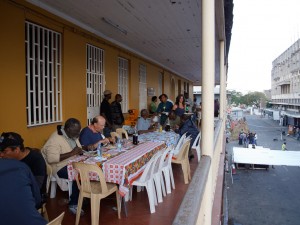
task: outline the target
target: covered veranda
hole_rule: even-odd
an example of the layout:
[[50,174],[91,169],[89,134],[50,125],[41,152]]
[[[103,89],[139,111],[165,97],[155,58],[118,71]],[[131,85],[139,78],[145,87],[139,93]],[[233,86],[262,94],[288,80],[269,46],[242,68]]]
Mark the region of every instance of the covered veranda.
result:
[[[114,62],[113,56],[132,58],[130,66],[132,74],[139,69],[138,65],[140,61],[159,67],[159,71],[163,74],[161,84],[161,92],[167,94],[174,99],[180,93],[187,91],[191,94],[193,85],[202,85],[202,140],[201,144],[202,156],[199,164],[194,160],[192,164],[192,182],[188,185],[181,185],[182,181],[180,175],[176,179],[177,187],[158,210],[156,214],[144,216],[142,224],[158,224],[157,219],[164,215],[168,216],[166,222],[160,224],[219,224],[221,220],[225,142],[224,136],[226,113],[226,101],[227,57],[229,49],[232,21],[232,1],[212,1],[208,0],[198,1],[89,1],[50,1],[44,0],[14,1],[2,0],[1,5],[1,22],[4,35],[0,36],[1,49],[0,58],[3,65],[0,70],[2,74],[9,74],[0,78],[1,83],[5,84],[1,90],[2,96],[10,96],[2,101],[7,108],[12,110],[1,111],[1,123],[3,131],[14,130],[22,134],[26,140],[26,144],[30,146],[41,147],[58,122],[72,116],[79,118],[82,122],[86,122],[88,118],[85,88],[81,83],[86,84],[85,68],[81,68],[78,74],[76,66],[82,62],[77,58],[70,60],[73,55],[85,54],[85,47],[78,47],[77,43],[84,39],[88,39],[87,43],[98,44],[113,49],[106,54],[107,58]],[[36,125],[29,124],[28,120],[25,89],[26,84],[25,77],[26,66],[24,54],[24,27],[25,21],[34,22],[62,33],[66,41],[59,46],[65,51],[59,56],[63,59],[62,70],[62,100],[60,107],[62,117],[52,123],[43,123]],[[138,108],[142,105],[137,93],[138,77],[132,75],[129,84],[128,104],[129,108]],[[49,200],[48,207],[50,220],[54,217],[57,212],[66,209],[66,193],[58,193],[57,199]],[[118,63],[112,63],[107,67],[106,80],[102,85],[106,88],[117,90],[116,84],[118,79],[113,72],[117,73],[118,68],[111,68]],[[214,85],[220,85],[220,111],[219,120],[215,127],[213,114],[214,108]],[[141,203],[137,194],[134,201],[128,204],[129,217],[115,220],[113,224],[126,222],[131,217],[136,209],[134,202]],[[63,224],[74,224],[73,218],[67,214]],[[128,224],[141,224],[142,218],[135,217],[136,221]],[[155,86],[157,82],[152,80],[147,87]],[[112,208],[108,205],[106,213],[110,214]],[[18,88],[11,88],[12,84],[16,84]],[[86,225],[90,218],[86,215]],[[106,209],[101,208],[103,216]],[[79,92],[77,87],[83,87]],[[21,119],[15,120],[16,115]],[[170,210],[170,214],[163,212]],[[145,210],[149,213],[147,206]]]

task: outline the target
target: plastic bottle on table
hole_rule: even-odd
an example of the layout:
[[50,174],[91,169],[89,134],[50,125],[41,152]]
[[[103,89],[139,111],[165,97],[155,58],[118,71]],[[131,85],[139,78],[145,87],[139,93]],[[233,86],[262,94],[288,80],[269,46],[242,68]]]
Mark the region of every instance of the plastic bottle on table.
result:
[[102,159],[102,151],[101,144],[99,141],[97,148],[97,155],[99,159]]
[[120,153],[122,149],[122,147],[121,138],[118,138],[117,143],[117,149]]

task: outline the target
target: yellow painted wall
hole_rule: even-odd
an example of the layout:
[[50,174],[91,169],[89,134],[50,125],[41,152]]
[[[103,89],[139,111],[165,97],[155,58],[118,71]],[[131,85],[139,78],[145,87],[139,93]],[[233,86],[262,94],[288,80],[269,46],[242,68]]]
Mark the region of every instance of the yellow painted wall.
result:
[[[62,33],[62,98],[63,122],[70,117],[78,118],[81,121],[83,128],[86,124],[86,43],[91,44],[104,50],[104,67],[106,84],[106,88],[113,92],[112,101],[114,100],[114,96],[118,91],[118,57],[128,58],[129,64],[129,108],[139,108],[139,65],[144,63],[147,67],[147,86],[155,88],[157,97],[162,93],[157,93],[158,87],[158,74],[164,72],[163,90],[173,101],[177,95],[178,87],[178,79],[180,79],[182,84],[186,80],[169,72],[158,66],[118,47],[75,26],[59,18],[24,1],[18,0],[13,2],[0,0],[0,27],[1,31],[0,40],[0,82],[1,86],[0,91],[1,100],[0,123],[0,132],[13,131],[20,133],[25,141],[25,145],[35,147],[41,148],[51,133],[56,130],[58,123],[54,124],[31,127],[27,127],[26,110],[26,91],[25,68],[25,21],[27,20],[58,32]],[[175,91],[171,92],[171,77],[175,78]],[[151,100],[149,96],[147,106]]]

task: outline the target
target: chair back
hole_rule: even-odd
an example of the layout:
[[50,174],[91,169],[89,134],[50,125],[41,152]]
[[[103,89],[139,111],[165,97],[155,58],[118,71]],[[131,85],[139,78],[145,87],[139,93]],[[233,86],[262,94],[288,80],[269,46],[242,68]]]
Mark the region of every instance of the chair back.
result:
[[50,222],[46,224],[48,225],[61,225],[62,223],[62,221],[64,217],[65,212],[62,213],[57,217],[53,220]]
[[163,165],[164,159],[165,155],[166,157],[165,151],[166,153],[167,147],[166,149],[158,152],[159,156],[157,158],[155,163],[154,164],[154,169],[153,173],[155,174],[160,171]]
[[[92,172],[96,173],[98,176],[100,180],[102,194],[108,192],[108,188],[105,179],[105,177],[102,171],[98,165],[94,164],[88,164],[80,162],[72,162],[73,166],[78,172],[76,179],[77,185],[80,190],[86,193],[92,193],[92,191],[89,173]],[[80,178],[79,180],[79,176],[80,174]]]
[[[167,154],[170,154],[170,150],[173,149],[169,147],[167,148],[164,150],[163,149],[162,155],[160,159],[159,165],[159,169],[160,169],[168,164],[169,155]],[[173,153],[172,154],[173,156]],[[172,159],[172,156],[171,157]]]
[[140,178],[140,182],[144,182],[150,179],[153,175],[155,164],[157,160],[157,159],[161,154],[161,152],[157,152],[149,161],[149,162],[146,163],[145,168],[143,172],[143,173]]
[[192,149],[196,149],[199,144],[200,146],[201,135],[201,131],[200,131],[194,141],[192,147]]
[[116,131],[122,139],[124,133],[126,139],[128,139],[128,135],[127,131],[123,128],[117,128]]
[[179,152],[176,156],[176,159],[179,160],[184,160],[186,158],[188,161],[188,153],[190,145],[191,140],[189,139],[187,140],[186,141],[182,146]]
[[110,132],[111,137],[115,140],[116,143],[116,138],[120,138],[120,135],[116,132]]
[[174,149],[174,154],[178,153],[180,149],[183,144],[184,139],[186,139],[186,133],[184,133],[180,138],[177,144]]
[[169,150],[168,148],[167,157],[164,162],[163,165],[163,167],[166,167],[171,165],[172,159],[174,152],[174,148],[170,148]]

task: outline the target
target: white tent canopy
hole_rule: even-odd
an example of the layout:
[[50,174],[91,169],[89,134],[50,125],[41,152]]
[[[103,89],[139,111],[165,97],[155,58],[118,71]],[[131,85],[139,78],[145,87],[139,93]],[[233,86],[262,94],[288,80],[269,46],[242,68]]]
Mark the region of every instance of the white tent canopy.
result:
[[247,148],[233,147],[233,162],[236,163],[252,164],[271,165],[275,165],[296,166],[300,166],[300,151],[293,151],[271,150],[267,148],[259,149],[251,149]]

